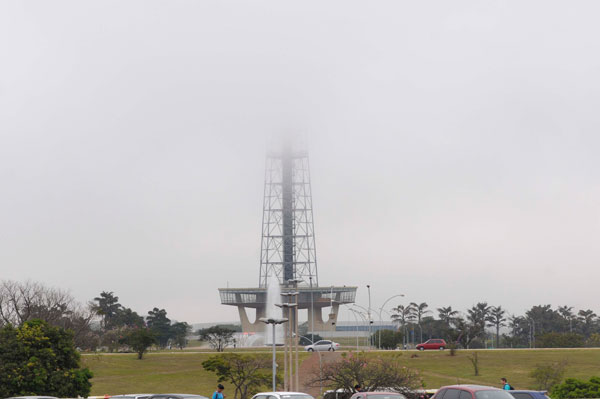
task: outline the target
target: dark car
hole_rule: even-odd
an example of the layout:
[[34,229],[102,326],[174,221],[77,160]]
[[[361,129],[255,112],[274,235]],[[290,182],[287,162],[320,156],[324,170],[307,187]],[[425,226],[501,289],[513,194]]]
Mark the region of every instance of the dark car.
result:
[[452,386],[446,386],[439,389],[433,397],[432,399],[514,399],[508,391],[489,386],[469,385],[454,385]]
[[429,339],[429,340],[423,343],[417,345],[416,348],[417,349],[422,351],[428,349],[444,350],[447,346],[447,344],[445,340],[441,339]]
[[516,399],[549,399],[547,395],[547,391],[541,391],[521,390],[509,390],[511,391],[507,391]]

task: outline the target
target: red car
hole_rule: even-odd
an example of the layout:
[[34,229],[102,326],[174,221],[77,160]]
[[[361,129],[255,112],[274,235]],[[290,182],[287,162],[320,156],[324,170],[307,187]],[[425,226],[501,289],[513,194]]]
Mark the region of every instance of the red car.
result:
[[423,350],[430,349],[444,350],[445,349],[447,345],[444,339],[430,339],[429,340],[416,346],[416,349],[423,351]]

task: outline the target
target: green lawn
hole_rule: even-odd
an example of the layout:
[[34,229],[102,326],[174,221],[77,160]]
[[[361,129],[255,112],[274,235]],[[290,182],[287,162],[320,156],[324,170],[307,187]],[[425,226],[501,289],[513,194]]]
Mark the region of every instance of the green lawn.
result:
[[[472,366],[468,358],[472,351],[458,351],[456,357],[449,356],[449,351],[409,352],[392,351],[386,352],[371,352],[366,356],[383,356],[400,355],[402,360],[408,366],[419,370],[428,388],[436,388],[442,385],[461,383],[476,383],[488,385],[498,385],[499,377],[507,377],[510,383],[517,388],[533,388],[533,382],[527,375],[536,365],[566,359],[568,362],[567,377],[588,378],[594,375],[600,375],[600,349],[576,349],[570,350],[479,350],[480,377],[474,376]],[[208,396],[212,393],[217,382],[214,374],[205,372],[200,363],[213,354],[188,352],[172,353],[150,353],[140,362],[134,354],[94,354],[82,356],[83,363],[94,372],[92,395],[117,394],[140,392],[150,392],[154,393],[175,392],[196,393]],[[301,360],[306,359],[310,354],[302,353]]]

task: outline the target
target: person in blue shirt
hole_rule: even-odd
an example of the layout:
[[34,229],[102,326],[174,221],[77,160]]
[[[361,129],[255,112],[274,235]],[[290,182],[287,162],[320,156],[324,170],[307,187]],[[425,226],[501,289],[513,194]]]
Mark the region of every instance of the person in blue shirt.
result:
[[503,377],[504,378],[501,378],[502,389],[505,390],[512,390],[514,389],[509,383],[508,385],[507,379]]
[[217,389],[213,394],[212,397],[212,399],[224,399],[225,397],[226,396],[222,393],[224,389],[224,387],[222,384],[218,384]]

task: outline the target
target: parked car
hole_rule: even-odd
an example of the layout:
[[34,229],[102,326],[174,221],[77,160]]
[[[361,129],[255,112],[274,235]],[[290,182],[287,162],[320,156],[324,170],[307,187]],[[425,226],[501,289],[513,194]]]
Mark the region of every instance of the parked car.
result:
[[117,395],[111,396],[111,399],[113,398],[118,399],[147,399],[156,394],[145,393],[147,394],[127,394]]
[[11,397],[6,399],[58,399],[58,398],[51,396],[20,396],[18,397]]
[[379,392],[360,392],[354,393],[350,399],[407,399],[404,395],[394,392]]
[[547,395],[547,391],[543,391],[521,390],[510,390],[506,392],[508,392],[516,399],[550,399]]
[[151,396],[150,396],[146,399],[209,399],[206,397],[201,395],[191,394],[156,394]]
[[445,340],[441,339],[429,339],[429,340],[423,343],[417,344],[416,349],[423,351],[423,350],[430,349],[444,350],[447,346],[447,344]]
[[258,393],[251,398],[253,399],[315,399],[310,395],[305,393],[297,392],[261,392],[263,393]]
[[495,387],[475,385],[453,385],[451,386],[445,386],[439,389],[433,397],[432,399],[515,399],[506,391]]
[[315,351],[334,351],[340,348],[340,344],[332,341],[326,340],[321,340],[314,343],[315,344],[305,346],[305,350],[310,352]]

